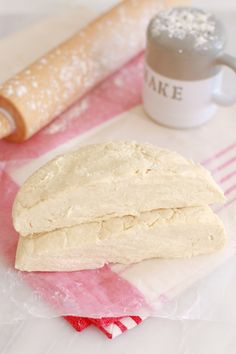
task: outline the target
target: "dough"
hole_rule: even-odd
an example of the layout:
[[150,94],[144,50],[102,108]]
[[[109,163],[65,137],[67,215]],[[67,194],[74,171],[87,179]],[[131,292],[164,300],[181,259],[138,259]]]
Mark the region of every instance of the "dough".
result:
[[175,208],[204,205],[224,201],[223,193],[206,170],[202,166],[184,158],[177,153],[146,144],[140,144],[133,142],[112,142],[102,144],[86,146],[76,151],[60,156],[48,163],[32,175],[23,185],[16,198],[13,210],[13,221],[16,230],[23,236],[51,231],[94,221],[105,220],[126,215],[138,216],[143,212],[163,208]]
[[137,217],[129,216],[110,218],[109,220],[86,223],[29,237],[20,237],[16,258],[16,268],[25,271],[69,271],[98,268],[109,262],[128,264],[155,257],[164,258],[190,257],[215,251],[223,247],[226,240],[223,224],[208,206],[178,209],[158,210],[142,213]]

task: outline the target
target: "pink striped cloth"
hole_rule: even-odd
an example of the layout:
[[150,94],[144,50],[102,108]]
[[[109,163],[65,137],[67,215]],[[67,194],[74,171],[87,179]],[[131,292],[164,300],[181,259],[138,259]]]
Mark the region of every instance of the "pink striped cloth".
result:
[[[143,313],[152,314],[151,298],[162,304],[169,302],[176,296],[184,291],[196,278],[187,281],[185,286],[182,277],[180,282],[170,286],[171,291],[158,294],[156,286],[151,289],[151,295],[156,292],[156,299],[148,297],[147,287],[141,290],[137,286],[140,276],[146,279],[152,269],[154,278],[148,280],[147,286],[155,281],[155,269],[151,263],[150,268],[140,269],[138,273],[132,272],[133,266],[126,268],[126,277],[110,266],[97,270],[57,274],[53,273],[21,273],[21,278],[33,289],[35,294],[39,295],[56,310],[62,314],[75,313],[81,315],[77,317],[66,316],[66,320],[77,330],[81,330],[91,324],[95,325],[109,337],[113,337],[136,325],[146,317],[128,316]],[[11,217],[11,210],[13,201],[19,186],[12,177],[12,170],[25,165],[33,159],[38,157],[105,122],[110,121],[117,115],[130,109],[141,102],[141,92],[143,65],[143,55],[140,55],[102,83],[68,111],[63,114],[54,122],[28,141],[20,145],[1,141],[0,146],[0,241],[0,255],[9,269],[13,269],[18,236],[14,230]],[[211,154],[207,154],[204,164],[213,172],[216,179],[222,186],[229,200],[222,210],[232,207],[236,199],[236,184],[234,178],[236,174],[236,143],[232,136],[225,140],[224,146],[219,149],[214,147]],[[161,129],[154,132],[161,137],[163,133]],[[166,139],[170,131],[165,131],[164,135]],[[206,273],[196,272],[199,277]],[[91,314],[91,318],[80,317]],[[132,273],[132,281],[129,280],[130,272]],[[182,264],[181,267],[187,271],[186,266]],[[129,309],[128,313],[124,313],[124,309]],[[102,308],[102,319],[93,319],[101,317]],[[209,264],[208,259],[204,267]],[[147,262],[144,267],[149,267]],[[200,148],[194,144],[194,148]],[[158,265],[154,265],[159,270]],[[125,315],[118,318],[121,314]],[[70,302],[65,300],[69,298]]]
[[224,191],[227,201],[218,211],[224,208],[226,208],[232,204],[236,201],[236,179],[235,181],[236,173],[236,142],[227,145],[211,157],[201,163],[211,171],[214,176],[216,180],[221,186]]
[[[202,162],[205,166],[211,170],[218,182],[222,187],[224,189],[225,195],[230,197],[234,190],[236,190],[236,182],[234,178],[236,176],[236,141],[235,143],[230,144],[213,155],[213,156]],[[119,335],[141,323],[146,317],[133,316],[121,318],[92,319],[80,317],[70,316],[65,316],[65,318],[77,331],[81,332],[89,326],[94,325],[106,335],[109,339],[113,339]],[[232,197],[227,201],[226,206],[231,204],[236,201],[236,197]],[[212,168],[212,166],[217,160],[217,166]],[[229,184],[225,187],[226,182]],[[231,157],[232,153],[235,156]]]
[[138,325],[142,323],[142,321],[147,317],[133,316],[125,317],[111,318],[107,318],[97,319],[87,318],[72,316],[65,316],[64,318],[73,326],[76,331],[81,332],[85,329],[91,325],[95,326],[110,339],[113,339],[128,330],[133,328]]

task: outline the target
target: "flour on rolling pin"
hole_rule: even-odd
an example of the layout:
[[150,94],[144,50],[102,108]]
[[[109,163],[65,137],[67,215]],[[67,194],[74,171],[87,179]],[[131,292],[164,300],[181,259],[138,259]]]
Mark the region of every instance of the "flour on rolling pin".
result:
[[[153,16],[163,8],[164,4],[162,0],[126,0],[90,24],[71,38],[35,62],[30,66],[2,85],[0,89],[0,127],[6,127],[0,131],[0,137],[7,136],[8,140],[22,141],[30,137],[47,124],[56,116],[62,112],[95,85],[124,64],[144,48],[145,44],[145,33],[148,23]],[[8,122],[9,114],[12,118],[15,126],[11,126]]]

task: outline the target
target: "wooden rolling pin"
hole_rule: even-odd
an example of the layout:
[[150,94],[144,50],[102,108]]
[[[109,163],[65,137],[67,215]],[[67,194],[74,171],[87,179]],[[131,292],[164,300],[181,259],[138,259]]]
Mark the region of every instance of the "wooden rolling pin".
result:
[[71,38],[40,58],[27,68],[3,84],[0,88],[0,138],[6,137],[8,140],[21,142],[29,138],[47,124],[95,85],[124,64],[144,48],[145,44],[145,34],[148,23],[153,16],[164,7],[181,4],[187,1],[181,0],[125,0],[90,24]]

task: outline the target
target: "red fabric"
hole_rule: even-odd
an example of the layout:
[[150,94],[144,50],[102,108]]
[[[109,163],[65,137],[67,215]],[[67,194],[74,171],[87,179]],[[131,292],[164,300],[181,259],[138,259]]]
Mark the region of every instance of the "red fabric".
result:
[[[87,328],[90,324],[94,325],[110,339],[114,338],[113,337],[112,332],[109,331],[109,326],[112,324],[118,326],[122,332],[124,332],[129,329],[129,328],[124,325],[124,324],[120,321],[126,317],[105,318],[98,319],[69,316],[65,316],[64,319],[76,330],[80,332]],[[142,321],[142,319],[138,316],[132,316],[130,317],[138,326]]]
[[91,318],[90,320],[93,324],[97,326],[101,326],[103,327],[108,326],[115,323],[118,320],[122,318],[123,317],[116,317],[112,318],[108,317],[108,318],[95,319]]
[[64,319],[70,323],[73,328],[80,332],[87,328],[87,327],[91,325],[91,323],[89,319],[81,317],[69,316],[65,316]]
[[138,316],[131,316],[131,318],[135,321],[137,325],[141,323],[142,321],[142,319]]
[[123,333],[124,332],[128,329],[123,323],[118,320],[117,319],[116,324],[120,329]]

